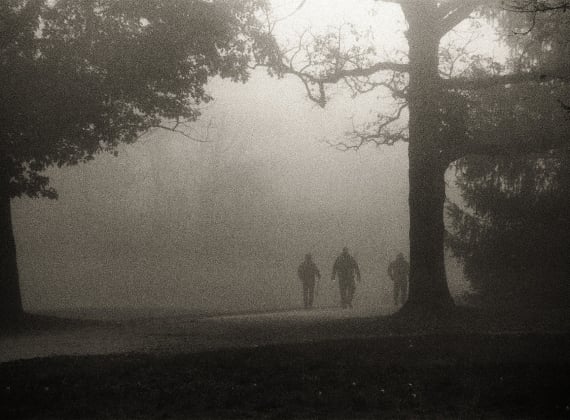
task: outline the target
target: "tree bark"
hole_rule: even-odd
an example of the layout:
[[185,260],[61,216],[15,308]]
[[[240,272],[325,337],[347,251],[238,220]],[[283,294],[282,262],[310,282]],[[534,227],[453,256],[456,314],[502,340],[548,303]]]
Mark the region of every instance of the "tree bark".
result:
[[443,212],[445,196],[445,185],[444,176],[447,165],[447,160],[443,149],[441,134],[441,114],[439,110],[442,88],[438,70],[438,59],[440,35],[438,28],[438,18],[434,12],[435,8],[427,2],[424,6],[418,2],[404,9],[409,26],[408,32],[410,69],[409,74],[409,159],[410,261],[409,296],[403,311],[439,312],[454,307],[447,283],[444,259],[444,231]]
[[23,309],[21,297],[16,255],[16,248],[12,225],[11,202],[9,183],[10,179],[6,167],[0,163],[0,324],[7,322],[7,323],[16,321],[23,316]]
[[443,217],[445,194],[445,184],[444,175],[446,169],[439,158],[431,156],[430,150],[410,146],[409,158],[410,164],[409,174],[410,248],[410,273],[409,296],[406,309],[415,308],[437,312],[448,309],[454,305],[447,284],[444,259],[444,237],[445,231]]

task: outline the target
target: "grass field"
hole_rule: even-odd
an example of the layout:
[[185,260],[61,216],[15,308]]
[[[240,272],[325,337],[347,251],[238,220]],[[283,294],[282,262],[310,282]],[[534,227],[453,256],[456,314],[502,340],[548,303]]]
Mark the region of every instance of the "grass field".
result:
[[442,334],[390,336],[222,350],[189,354],[125,354],[121,355],[58,357],[17,361],[0,364],[0,418],[76,419],[157,418],[506,418],[570,418],[570,334]]

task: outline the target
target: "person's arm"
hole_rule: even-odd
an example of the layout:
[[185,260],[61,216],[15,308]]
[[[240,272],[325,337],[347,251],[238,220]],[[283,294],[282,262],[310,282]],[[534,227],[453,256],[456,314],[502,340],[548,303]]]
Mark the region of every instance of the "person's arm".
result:
[[317,266],[315,264],[315,268],[316,276],[319,280],[321,279],[321,275],[319,270]]

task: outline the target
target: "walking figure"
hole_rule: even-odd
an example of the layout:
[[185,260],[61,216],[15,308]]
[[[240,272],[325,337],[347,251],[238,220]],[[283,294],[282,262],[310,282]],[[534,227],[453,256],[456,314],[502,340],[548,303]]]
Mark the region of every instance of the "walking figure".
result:
[[319,270],[315,264],[312,260],[312,255],[309,253],[305,255],[305,260],[299,265],[298,270],[298,276],[302,283],[303,295],[304,308],[307,309],[311,308],[313,306],[315,286],[316,282],[316,278],[320,279],[321,277]]
[[402,253],[398,253],[397,258],[388,265],[388,274],[393,283],[394,305],[398,305],[399,303],[404,304],[407,298],[409,269],[409,265]]
[[341,304],[342,308],[352,308],[352,302],[354,295],[356,286],[355,285],[355,274],[357,281],[361,282],[361,276],[357,262],[349,253],[348,248],[344,247],[341,254],[337,257],[333,266],[331,279],[333,282],[338,274]]

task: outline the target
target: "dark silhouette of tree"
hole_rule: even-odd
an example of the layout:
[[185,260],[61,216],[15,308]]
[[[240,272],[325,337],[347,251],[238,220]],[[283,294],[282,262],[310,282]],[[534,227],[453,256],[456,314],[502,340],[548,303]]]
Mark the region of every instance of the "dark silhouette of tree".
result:
[[189,125],[200,116],[199,104],[211,100],[204,87],[209,77],[217,75],[239,81],[247,81],[248,64],[253,53],[258,26],[255,17],[258,1],[202,0],[4,0],[0,5],[0,249],[0,320],[18,319],[23,312],[20,294],[14,239],[11,223],[10,199],[21,195],[55,198],[56,194],[42,171],[52,165],[72,165],[91,160],[99,152],[116,152],[117,144],[134,142],[143,132],[159,127],[193,138]]
[[[570,266],[567,255],[570,244],[570,221],[567,208],[570,180],[568,165],[570,161],[570,148],[526,154],[507,153],[493,157],[470,155],[455,162],[457,180],[464,202],[461,206],[451,202],[447,208],[451,223],[448,243],[455,255],[463,260],[465,274],[475,292],[471,300],[502,307],[567,305],[570,294]],[[480,136],[484,133],[490,138],[507,136],[521,144],[540,144],[554,138],[567,139],[570,128],[570,119],[552,96],[566,95],[568,90],[558,84],[534,86],[513,86],[498,95],[496,89],[491,92],[479,92],[478,98],[472,97],[474,111],[471,126],[476,126]]]
[[[405,35],[409,48],[401,59],[392,59],[380,54],[372,47],[352,42],[341,42],[344,35],[355,39],[359,36],[353,29],[346,35],[341,30],[322,36],[313,34],[309,31],[302,34],[297,45],[287,49],[274,45],[271,51],[273,59],[264,63],[278,76],[290,74],[300,78],[310,99],[324,108],[328,100],[327,85],[345,82],[355,94],[368,92],[381,87],[390,89],[395,100],[393,115],[380,115],[377,121],[351,133],[347,139],[337,144],[341,149],[357,148],[366,143],[389,144],[402,140],[409,141],[410,277],[409,297],[403,312],[445,312],[453,306],[446,279],[444,263],[444,224],[443,215],[445,196],[444,173],[451,163],[467,155],[474,154],[487,156],[508,153],[531,153],[560,147],[560,138],[541,138],[542,142],[525,141],[521,143],[508,137],[489,139],[484,136],[472,136],[468,126],[469,94],[484,89],[503,87],[517,83],[547,83],[553,79],[567,78],[568,74],[555,67],[543,68],[539,59],[527,68],[513,68],[508,72],[492,61],[468,58],[467,69],[442,75],[443,59],[448,57],[440,46],[441,38],[471,15],[500,17],[503,21],[506,13],[533,13],[537,10],[524,11],[524,7],[531,7],[530,2],[521,1],[457,0],[438,1],[434,0],[383,0],[382,2],[400,5],[408,26]],[[408,123],[403,125],[400,118],[407,107]],[[542,5],[552,4],[554,10],[554,2],[538,1]]]
[[471,212],[454,206],[448,209],[455,229],[449,242],[454,254],[464,261],[464,272],[473,289],[472,301],[498,307],[554,307],[566,307],[570,296],[570,266],[567,253],[570,248],[570,220],[568,216],[567,199],[570,189],[567,167],[570,162],[567,155],[536,158],[509,158],[483,159],[479,157],[469,157],[459,180],[463,194]]
[[[566,138],[566,147],[546,153],[510,156],[506,154],[492,159],[469,155],[457,162],[458,182],[467,208],[451,204],[448,209],[453,228],[449,243],[454,253],[464,261],[464,271],[474,290],[473,301],[503,306],[540,306],[567,305],[570,287],[570,273],[567,255],[570,244],[570,221],[567,215],[567,196],[570,191],[568,135],[570,123],[567,113],[570,109],[566,104],[570,95],[565,84],[551,82],[509,87],[499,92],[481,92],[474,98],[476,113],[472,125],[477,127],[478,136],[508,137],[521,143],[527,142],[537,145],[557,139],[563,144]],[[570,75],[570,20],[566,13],[554,13],[570,6],[567,1],[510,3],[509,9],[520,13],[505,15],[503,20],[504,40],[515,50],[520,52],[513,63],[520,71],[530,71],[538,60],[545,68]]]

